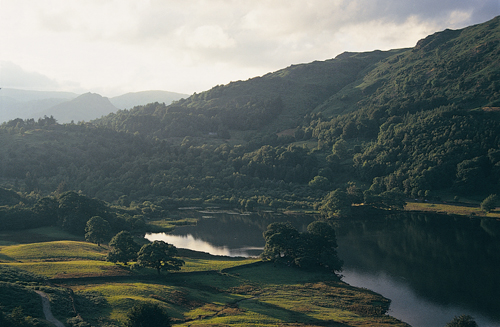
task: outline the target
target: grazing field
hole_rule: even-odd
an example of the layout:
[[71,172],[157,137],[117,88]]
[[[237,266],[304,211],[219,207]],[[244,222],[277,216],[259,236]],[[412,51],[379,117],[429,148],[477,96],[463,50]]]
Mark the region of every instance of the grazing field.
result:
[[26,244],[6,246],[0,247],[0,259],[6,260],[6,258],[10,258],[11,261],[23,262],[24,261],[53,261],[76,260],[104,260],[105,256],[108,251],[108,247],[100,247],[92,243],[69,241],[55,241],[53,242],[49,242]]
[[0,231],[0,246],[18,244],[22,244],[40,242],[45,242],[61,240],[65,240],[84,241],[84,238],[72,234],[62,230],[61,228],[55,227],[42,227],[38,228],[16,231]]
[[126,312],[137,303],[153,302],[167,310],[175,326],[274,326],[278,325],[299,326],[407,326],[386,314],[390,301],[368,290],[354,288],[340,281],[336,275],[329,273],[309,272],[252,258],[248,259],[211,256],[190,251],[181,251],[185,264],[179,272],[157,274],[156,270],[134,267],[133,263],[127,265],[113,264],[103,260],[108,248],[84,242],[70,241],[51,242],[0,246],[0,279],[13,284],[17,279],[26,281],[12,289],[11,299],[22,293],[24,298],[33,298],[28,306],[22,303],[9,303],[9,308],[23,305],[39,319],[43,318],[33,302],[37,297],[32,295],[32,289],[40,289],[48,294],[55,316],[62,321],[86,321],[96,326],[120,326],[125,323]]

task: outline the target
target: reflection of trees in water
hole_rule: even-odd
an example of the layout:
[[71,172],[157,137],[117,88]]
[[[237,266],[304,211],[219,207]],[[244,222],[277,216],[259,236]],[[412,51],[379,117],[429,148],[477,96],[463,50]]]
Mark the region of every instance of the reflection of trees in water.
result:
[[377,218],[342,222],[338,230],[339,254],[347,266],[361,267],[373,273],[385,272],[395,276],[403,277],[417,293],[424,297],[443,304],[463,304],[493,317],[500,318],[498,310],[500,306],[500,284],[496,282],[500,268],[500,222],[489,219],[472,219],[438,214],[400,213],[381,218]]
[[[270,212],[264,212],[244,214],[234,213],[213,212],[209,214],[206,210],[202,213],[196,211],[178,213],[184,217],[198,218],[198,222],[196,226],[185,226],[177,228],[169,234],[176,235],[184,235],[191,234],[195,238],[208,242],[215,246],[227,246],[231,248],[239,248],[245,246],[263,247],[265,243],[262,233],[266,230],[268,225],[274,222],[283,222],[290,221],[294,227],[301,232],[307,230],[307,225],[314,220],[314,215],[292,215],[278,214]],[[202,218],[202,216],[210,216],[215,218]]]

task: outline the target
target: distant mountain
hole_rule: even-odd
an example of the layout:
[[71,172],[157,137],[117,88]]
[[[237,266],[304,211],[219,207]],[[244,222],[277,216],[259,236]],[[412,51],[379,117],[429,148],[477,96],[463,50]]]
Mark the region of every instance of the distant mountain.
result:
[[107,115],[118,110],[107,98],[95,93],[85,93],[70,101],[64,102],[54,106],[44,111],[38,113],[38,117],[49,116],[54,116],[59,123],[69,123],[72,121],[76,122],[81,121],[89,121],[96,118]]
[[0,89],[0,123],[18,118],[26,119],[31,118],[37,119],[44,116],[54,116],[59,123],[67,123],[73,121],[77,122],[82,120],[89,121],[118,110],[119,109],[129,109],[133,107],[155,102],[169,104],[182,98],[188,97],[188,95],[179,93],[158,90],[127,93],[110,99],[104,98],[97,94],[92,96],[88,95],[82,98],[78,94],[69,92],[52,92],[24,90],[5,88]]
[[175,101],[179,100],[182,98],[186,98],[190,95],[165,91],[155,90],[151,90],[151,91],[133,92],[110,98],[110,102],[119,109],[130,109],[135,106],[142,105],[155,102],[164,103],[168,105]]
[[78,94],[67,92],[55,92],[37,91],[2,88],[0,91],[0,122],[11,120],[18,118],[37,118],[36,114],[56,105],[76,98]]

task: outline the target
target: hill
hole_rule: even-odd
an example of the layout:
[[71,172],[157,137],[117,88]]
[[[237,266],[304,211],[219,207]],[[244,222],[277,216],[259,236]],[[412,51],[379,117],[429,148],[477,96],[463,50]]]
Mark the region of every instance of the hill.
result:
[[11,120],[18,118],[35,118],[34,115],[60,103],[68,101],[77,97],[79,95],[68,92],[58,92],[36,91],[23,90],[6,88],[2,88],[0,91],[0,122]]
[[73,102],[79,95],[75,93],[67,92],[58,92],[38,91],[3,88],[0,91],[0,122],[12,120],[18,118],[27,119],[32,118],[37,119],[44,116],[54,116],[61,123],[67,123],[73,121],[77,122],[82,120],[89,121],[106,115],[119,109],[133,108],[133,107],[155,102],[170,104],[174,101],[176,101],[189,95],[165,91],[152,91],[134,92],[128,93],[108,99],[112,106],[103,99],[99,104],[99,97],[95,96],[92,100],[88,95],[86,99],[79,99]]
[[68,123],[72,121],[78,122],[79,121],[88,121],[108,114],[119,109],[112,105],[109,99],[98,94],[92,93],[85,93],[72,100],[59,104],[39,113],[38,116],[42,117],[45,116],[53,116],[61,123]]
[[116,97],[110,98],[110,102],[119,109],[128,109],[132,108],[136,106],[144,105],[155,102],[164,103],[168,105],[175,101],[179,100],[182,98],[186,98],[190,95],[172,92],[155,90],[149,90],[151,91],[133,92],[127,93]]
[[[491,21],[459,30],[438,32],[420,41],[414,48],[342,54],[333,59],[291,66],[259,77],[218,86],[170,104],[156,102],[116,112],[86,124],[61,125],[47,119],[38,122],[17,120],[6,123],[0,128],[1,148],[0,172],[4,186],[28,192],[37,191],[47,195],[61,186],[109,201],[127,198],[134,201],[152,201],[165,208],[183,204],[189,205],[204,202],[243,207],[266,206],[310,209],[329,208],[327,194],[336,189],[348,194],[345,198],[350,203],[369,203],[380,206],[391,206],[390,198],[417,197],[429,199],[467,197],[477,201],[492,193],[500,193],[500,92],[498,59],[500,52],[500,16]],[[81,107],[96,110],[103,102],[109,108],[109,100],[96,95],[88,94],[73,102],[91,100]]]

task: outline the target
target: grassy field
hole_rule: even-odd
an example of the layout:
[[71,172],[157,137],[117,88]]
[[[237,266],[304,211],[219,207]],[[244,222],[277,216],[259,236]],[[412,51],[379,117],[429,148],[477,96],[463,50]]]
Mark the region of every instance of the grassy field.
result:
[[16,244],[32,243],[39,242],[44,242],[62,240],[67,240],[82,241],[85,239],[83,237],[79,237],[64,231],[57,227],[43,227],[39,228],[17,231],[0,231],[0,246]]
[[472,217],[484,217],[500,219],[500,210],[495,210],[489,213],[483,212],[478,205],[458,204],[439,203],[421,202],[407,202],[405,209],[407,211],[436,212],[450,214],[467,216]]
[[[164,273],[160,276],[153,269],[139,269],[103,261],[107,248],[76,241],[58,241],[41,243],[9,245],[0,247],[0,266],[15,268],[47,277],[52,286],[43,286],[42,282],[30,283],[25,288],[37,287],[48,293],[57,318],[63,321],[78,314],[85,320],[96,326],[121,326],[125,321],[125,314],[133,305],[143,302],[153,302],[165,308],[171,317],[175,326],[183,327],[192,326],[403,326],[406,325],[385,314],[389,304],[388,300],[370,291],[352,287],[340,281],[332,274],[308,272],[285,266],[276,266],[271,263],[259,263],[259,259],[249,259],[218,257],[183,257],[186,263],[180,272]],[[74,303],[76,311],[67,303]]]

